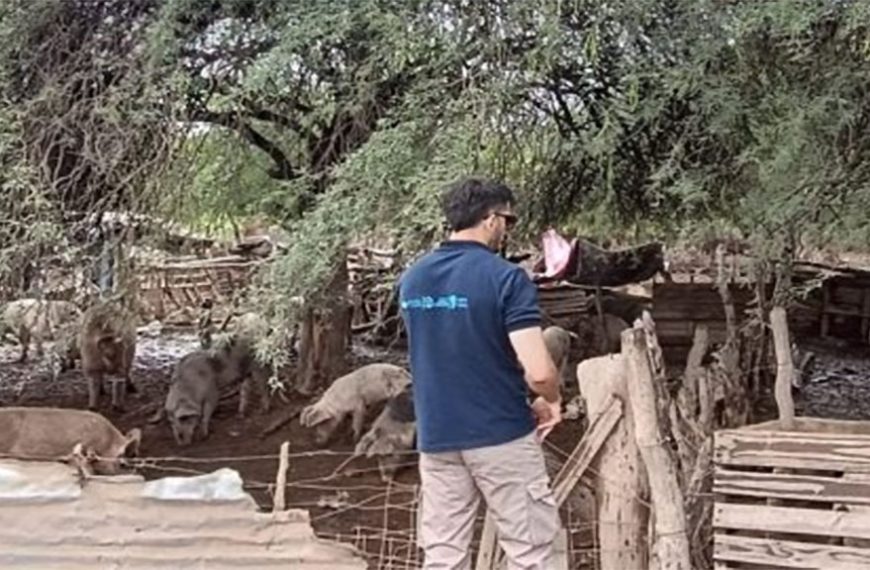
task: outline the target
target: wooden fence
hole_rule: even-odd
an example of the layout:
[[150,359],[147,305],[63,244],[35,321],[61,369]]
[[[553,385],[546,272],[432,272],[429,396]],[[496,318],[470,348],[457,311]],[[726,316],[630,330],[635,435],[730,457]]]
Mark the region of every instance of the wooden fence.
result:
[[780,429],[778,421],[717,432],[715,438],[714,517],[716,570],[727,570],[749,568],[782,569],[856,570],[870,568],[870,422],[859,422],[798,418],[794,428],[788,431]]
[[144,268],[137,274],[140,297],[147,317],[163,320],[175,314],[194,315],[205,300],[210,299],[216,308],[215,314],[216,318],[222,310],[231,310],[234,295],[248,285],[253,274],[263,261],[249,259],[237,256],[218,257],[179,262],[172,262]]

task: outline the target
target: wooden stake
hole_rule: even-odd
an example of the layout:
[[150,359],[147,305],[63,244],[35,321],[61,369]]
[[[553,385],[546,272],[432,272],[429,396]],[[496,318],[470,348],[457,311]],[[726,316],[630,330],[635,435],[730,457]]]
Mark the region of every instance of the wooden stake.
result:
[[634,416],[636,441],[648,475],[652,501],[655,512],[656,547],[659,566],[662,570],[691,570],[690,550],[686,530],[686,520],[682,492],[679,486],[674,461],[662,441],[652,371],[647,353],[646,333],[639,327],[622,332],[622,350],[628,365],[628,390],[631,408]]
[[599,557],[598,568],[604,570],[647,569],[649,560],[647,530],[650,514],[648,503],[649,492],[645,470],[636,441],[632,406],[628,405],[627,369],[624,357],[620,353],[583,360],[577,367],[578,384],[591,418],[603,413],[614,396],[624,403],[623,415],[603,443],[590,468],[596,501]]
[[285,497],[287,478],[287,473],[289,465],[289,442],[285,441],[280,447],[279,464],[276,480],[275,500],[273,506],[273,512],[279,512],[286,510],[286,501]]
[[785,309],[781,307],[776,307],[771,310],[770,317],[773,334],[777,366],[775,385],[775,397],[782,429],[792,429],[794,424],[794,404],[791,391],[795,371],[791,353],[791,346],[787,321],[787,315]]

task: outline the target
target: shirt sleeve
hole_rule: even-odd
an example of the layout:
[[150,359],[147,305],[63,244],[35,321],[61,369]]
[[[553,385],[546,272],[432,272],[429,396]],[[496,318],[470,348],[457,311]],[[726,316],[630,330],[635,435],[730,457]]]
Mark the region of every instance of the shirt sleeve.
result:
[[541,325],[541,314],[539,309],[537,288],[528,276],[520,267],[516,267],[507,274],[503,283],[501,295],[503,320],[508,333],[518,330]]

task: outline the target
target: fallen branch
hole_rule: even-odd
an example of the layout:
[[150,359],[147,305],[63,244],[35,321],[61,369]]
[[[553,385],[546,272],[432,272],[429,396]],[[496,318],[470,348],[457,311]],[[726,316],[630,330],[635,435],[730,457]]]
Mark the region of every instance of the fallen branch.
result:
[[274,421],[261,432],[259,436],[262,439],[274,433],[295,419],[301,413],[301,407],[299,407],[288,412],[288,413]]

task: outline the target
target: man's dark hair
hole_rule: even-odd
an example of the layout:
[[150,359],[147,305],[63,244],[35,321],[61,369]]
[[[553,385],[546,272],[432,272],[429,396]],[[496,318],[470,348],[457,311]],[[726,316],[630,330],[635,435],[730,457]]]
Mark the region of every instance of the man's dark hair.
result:
[[515,201],[513,191],[503,183],[488,179],[477,177],[467,177],[449,186],[442,196],[442,209],[450,229],[454,231],[461,231],[475,226],[487,217],[496,207],[508,205],[512,206]]

